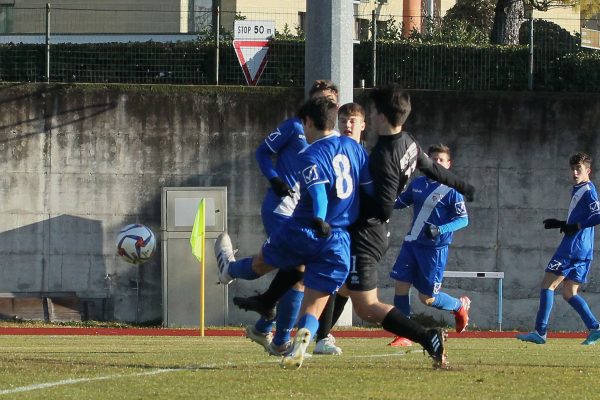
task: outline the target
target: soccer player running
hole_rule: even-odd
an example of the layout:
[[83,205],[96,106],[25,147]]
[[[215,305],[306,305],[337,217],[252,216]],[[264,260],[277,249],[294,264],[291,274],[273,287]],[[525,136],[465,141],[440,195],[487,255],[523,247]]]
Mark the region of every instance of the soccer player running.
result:
[[[414,286],[419,292],[419,300],[425,305],[439,309],[454,312],[456,332],[462,333],[468,324],[468,313],[471,301],[465,295],[459,299],[440,291],[448,255],[448,250],[454,232],[468,225],[468,217],[463,196],[454,189],[426,177],[422,176],[413,180],[396,201],[395,209],[401,209],[414,205],[414,210],[411,228],[404,241],[390,276],[395,282],[394,306],[405,315],[410,317],[410,306],[409,295],[410,287]],[[451,165],[451,153],[448,147],[440,143],[429,147],[428,154],[431,159],[448,170]],[[409,346],[413,343],[404,337],[396,337],[389,346]]]
[[[372,89],[369,110],[371,130],[378,135],[378,140],[369,157],[369,167],[375,184],[375,197],[361,196],[361,213],[357,222],[349,228],[351,239],[352,264],[345,284],[336,295],[332,323],[336,322],[348,297],[352,298],[352,304],[358,316],[367,321],[379,324],[386,330],[398,336],[405,337],[422,345],[435,362],[433,367],[446,367],[446,354],[444,342],[446,334],[441,328],[427,329],[408,318],[394,306],[379,301],[377,291],[377,264],[388,248],[388,233],[387,222],[394,208],[397,196],[401,193],[416,168],[432,179],[455,188],[472,200],[475,188],[461,180],[438,164],[433,162],[420,148],[411,135],[403,131],[402,127],[410,114],[411,106],[409,95],[396,83]],[[323,320],[323,331],[328,332],[331,326],[326,326]]]
[[[298,155],[307,145],[301,120],[297,116],[287,120],[280,124],[277,129],[268,136],[257,149],[255,155],[262,174],[269,180],[271,187],[266,194],[261,207],[261,216],[267,236],[271,235],[279,226],[285,224],[291,217],[300,196],[299,188],[294,167]],[[255,325],[246,326],[246,336],[263,347],[270,355],[281,355],[291,350],[291,340],[290,335],[299,312],[304,289],[299,281],[283,295],[278,302],[276,316],[272,307],[262,311],[266,316],[259,318]],[[336,103],[339,89],[331,80],[316,80],[309,90],[309,97],[329,96]],[[273,280],[280,281],[297,280],[302,276],[299,270],[280,271]],[[272,160],[273,155],[277,156],[275,166]],[[276,328],[274,336],[272,332],[274,324]],[[238,298],[234,297],[234,303],[238,303]]]
[[566,220],[548,219],[543,221],[544,229],[559,229],[564,236],[551,260],[548,264],[541,284],[540,301],[535,323],[535,330],[529,333],[517,335],[517,339],[538,344],[545,344],[547,339],[547,327],[550,314],[553,306],[554,292],[560,283],[563,282],[562,293],[563,297],[577,312],[585,324],[589,332],[582,345],[595,345],[600,339],[600,325],[587,303],[578,293],[581,284],[586,282],[592,260],[594,237],[594,226],[600,223],[600,205],[594,184],[590,181],[592,158],[584,153],[576,153],[568,159],[574,185],[572,189],[571,199]]
[[300,184],[300,199],[289,221],[281,226],[267,239],[258,255],[235,262],[231,241],[226,233],[219,236],[215,244],[215,253],[218,263],[220,281],[226,281],[236,277],[246,276],[251,271],[258,275],[263,272],[252,268],[264,267],[265,271],[273,268],[296,269],[298,265],[305,265],[304,280],[305,292],[301,307],[292,353],[282,359],[281,365],[285,368],[298,368],[302,365],[307,348],[318,327],[318,319],[330,295],[338,290],[348,275],[350,260],[350,238],[346,228],[356,220],[359,211],[358,188],[362,184],[367,193],[372,192],[372,183],[369,172],[366,151],[352,139],[339,135],[333,130],[337,113],[337,103],[328,98],[319,97],[308,100],[300,109],[298,115],[302,121],[309,146],[299,154],[296,163]]
[[[342,354],[342,349],[336,345],[335,337],[330,334],[334,314],[340,315],[346,302],[338,303],[338,307],[343,307],[336,310],[335,305],[335,299],[336,295],[334,293],[330,298],[319,320],[319,328],[316,334],[316,344],[313,350],[313,354],[320,355],[338,355]],[[354,139],[357,143],[361,143],[362,134],[366,126],[365,121],[365,113],[364,109],[360,104],[354,103],[348,103],[341,106],[338,111],[338,128],[341,134]]]

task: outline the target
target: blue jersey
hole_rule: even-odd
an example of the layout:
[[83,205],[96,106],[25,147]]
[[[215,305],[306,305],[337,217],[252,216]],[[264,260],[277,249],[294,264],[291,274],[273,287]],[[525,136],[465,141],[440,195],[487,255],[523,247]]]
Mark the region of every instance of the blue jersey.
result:
[[432,224],[438,226],[442,226],[451,222],[459,218],[468,218],[463,196],[455,190],[423,176],[415,179],[410,183],[408,187],[399,197],[396,203],[396,208],[404,208],[414,204],[413,220],[410,230],[404,241],[415,241],[423,245],[437,247],[447,246],[451,243],[453,235],[452,231],[444,233],[433,239],[426,236],[423,229],[428,224]]
[[[291,216],[299,198],[299,185],[296,178],[296,172],[294,167],[298,153],[308,145],[304,134],[304,130],[300,119],[292,118],[283,122],[275,131],[268,135],[264,142],[259,146],[256,152],[256,157],[262,173],[268,180],[278,176],[294,190],[294,195],[281,198],[274,194],[271,189],[268,190],[262,205],[263,222],[265,226],[278,224],[281,216],[286,217]],[[272,154],[277,154],[275,166],[271,160]]]
[[271,172],[263,170],[262,164],[261,169],[264,175],[269,179],[278,176],[292,188],[295,186],[297,180],[294,167],[296,158],[299,152],[308,145],[306,141],[302,124],[300,118],[292,118],[285,121],[273,132],[267,136],[264,143],[273,154],[277,153],[277,159],[274,169],[276,176]]
[[359,208],[359,185],[370,185],[372,182],[368,167],[368,159],[366,150],[351,138],[337,134],[331,134],[312,143],[299,154],[297,168],[300,185],[300,200],[292,216],[292,218],[309,225],[314,215],[313,206],[313,200],[308,191],[311,186],[320,184],[325,185],[327,196],[327,212],[325,220],[334,228],[345,228],[351,224],[357,219]]
[[[600,205],[595,187],[592,181],[573,186],[572,195],[567,217],[567,223],[572,224],[583,223],[591,217],[600,213]],[[591,260],[593,253],[594,231],[594,227],[589,227],[579,230],[575,235],[565,235],[562,240],[555,254],[565,258],[580,260]]]

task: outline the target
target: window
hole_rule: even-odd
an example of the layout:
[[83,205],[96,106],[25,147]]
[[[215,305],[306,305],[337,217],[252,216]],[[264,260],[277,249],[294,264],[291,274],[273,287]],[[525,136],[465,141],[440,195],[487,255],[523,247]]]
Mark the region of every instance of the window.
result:
[[13,6],[0,3],[0,33],[12,33],[13,23]]
[[304,32],[306,31],[306,12],[298,12],[298,26],[301,31]]
[[370,20],[361,18],[356,18],[355,21],[354,40],[364,41],[369,39],[370,24]]

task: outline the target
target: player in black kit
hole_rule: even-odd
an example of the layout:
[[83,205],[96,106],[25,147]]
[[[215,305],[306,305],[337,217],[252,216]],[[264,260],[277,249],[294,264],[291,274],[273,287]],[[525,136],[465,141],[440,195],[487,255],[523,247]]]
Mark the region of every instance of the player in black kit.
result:
[[[387,222],[392,213],[396,198],[402,191],[413,173],[417,168],[428,177],[458,190],[469,200],[473,200],[474,188],[431,160],[410,135],[402,130],[402,126],[411,112],[410,96],[395,83],[372,90],[369,108],[371,131],[378,135],[378,140],[370,155],[369,165],[375,185],[375,197],[361,196],[361,211],[359,219],[349,230],[351,235],[351,251],[353,264],[345,284],[338,293],[332,310],[323,314],[320,320],[321,325],[319,335],[327,334],[330,328],[342,312],[348,297],[351,298],[356,313],[364,320],[382,325],[385,330],[409,339],[422,345],[435,362],[434,367],[446,367],[446,353],[444,344],[446,333],[440,328],[428,329],[409,319],[391,305],[380,302],[377,295],[377,272],[376,265],[388,248]],[[272,306],[260,295],[254,297],[251,301],[259,300],[262,307]]]

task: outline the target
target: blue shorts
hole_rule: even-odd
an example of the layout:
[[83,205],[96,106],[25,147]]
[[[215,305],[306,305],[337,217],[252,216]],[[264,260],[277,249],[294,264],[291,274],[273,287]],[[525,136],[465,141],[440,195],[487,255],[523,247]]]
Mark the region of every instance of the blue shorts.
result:
[[441,288],[448,254],[448,246],[437,248],[429,246],[424,246],[414,242],[407,242],[405,241],[402,246],[398,257],[389,276],[395,280],[410,283],[422,294],[433,297],[434,295],[438,294]]
[[281,226],[287,223],[291,217],[283,215],[270,211],[266,210],[264,206],[261,210],[261,215],[264,228],[267,235],[268,236],[274,232]]
[[289,197],[286,197],[282,199],[273,194],[271,190],[268,190],[261,207],[261,217],[267,236],[271,235],[274,232],[283,224],[287,223],[290,219],[297,201]]
[[304,285],[314,290],[330,294],[336,292],[342,285],[346,279],[349,272],[350,262],[350,238],[348,232],[344,229],[333,229],[331,235],[327,238],[318,238],[312,228],[300,226],[292,220],[288,223],[280,226],[263,244],[262,253],[266,264],[283,269],[295,268],[300,265],[305,265],[304,280]]
[[579,260],[566,258],[558,256],[555,254],[544,271],[563,276],[567,279],[579,283],[583,283],[587,282],[587,278],[591,264],[591,260]]

